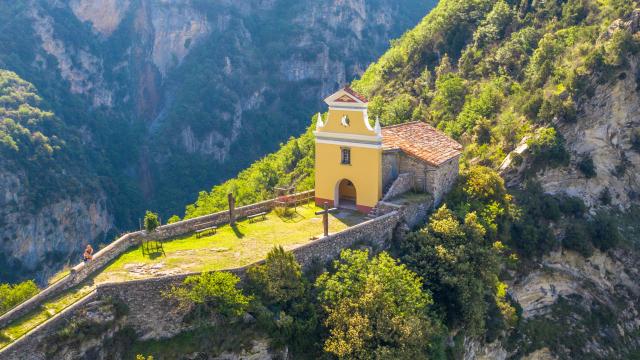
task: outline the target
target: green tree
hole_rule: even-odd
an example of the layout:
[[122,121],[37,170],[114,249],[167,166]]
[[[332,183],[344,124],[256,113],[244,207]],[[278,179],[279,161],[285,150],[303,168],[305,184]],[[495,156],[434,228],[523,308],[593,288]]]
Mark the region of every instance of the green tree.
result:
[[484,330],[488,307],[485,297],[497,298],[498,284],[501,244],[487,244],[484,239],[486,229],[481,225],[475,212],[469,212],[461,223],[445,204],[431,216],[428,226],[418,231],[411,233],[400,243],[400,253],[405,255],[400,259],[424,279],[429,279],[423,286],[432,292],[437,305],[443,308],[447,318],[447,324],[454,326],[465,326],[470,334],[480,335]]
[[[436,121],[452,121],[464,104],[467,88],[463,79],[454,73],[448,73],[436,79],[436,92],[431,104],[432,115]],[[461,129],[458,133],[462,133]]]
[[175,223],[181,221],[180,217],[178,215],[174,215],[170,217],[167,222],[169,224]]
[[0,314],[4,313],[21,303],[37,294],[40,291],[34,281],[29,280],[14,285],[6,284],[0,284]]
[[432,337],[437,334],[439,328],[436,321],[429,315],[428,307],[432,302],[430,295],[422,290],[422,282],[419,277],[384,252],[370,260],[368,251],[358,251],[346,250],[341,253],[340,260],[334,263],[335,272],[322,274],[316,281],[319,302],[326,314],[325,323],[330,333],[324,344],[325,350],[342,359],[396,359],[427,358]]
[[260,295],[263,300],[270,304],[278,303],[283,304],[289,304],[304,295],[305,289],[305,285],[300,264],[296,260],[294,256],[291,252],[287,252],[280,246],[276,246],[268,253],[264,264],[258,265],[249,269],[247,273],[248,278],[252,284],[255,292]]
[[159,219],[158,214],[147,210],[145,214],[144,221],[144,227],[147,232],[153,232],[156,228],[160,226],[160,222]]
[[236,317],[242,315],[248,308],[251,297],[244,295],[242,291],[237,287],[240,280],[237,275],[227,272],[211,272],[198,275],[188,276],[183,282],[182,286],[174,286],[165,296],[178,300],[181,307],[194,310],[197,318],[202,318],[208,314],[214,313],[223,315],[229,317]]
[[249,287],[262,303],[254,302],[252,312],[268,333],[272,334],[272,339],[275,344],[286,345],[294,352],[299,351],[308,353],[317,347],[317,341],[319,330],[316,308],[309,288],[309,284],[303,275],[301,267],[291,252],[287,252],[279,246],[272,249],[268,254],[264,263],[250,268],[247,273]]

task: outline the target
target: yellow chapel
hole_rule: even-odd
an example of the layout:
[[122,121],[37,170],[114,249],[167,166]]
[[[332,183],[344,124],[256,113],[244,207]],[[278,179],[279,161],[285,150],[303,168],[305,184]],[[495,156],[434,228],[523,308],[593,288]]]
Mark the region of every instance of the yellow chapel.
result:
[[459,160],[461,145],[443,133],[423,122],[414,122],[391,126],[381,127],[377,118],[372,126],[368,113],[368,102],[366,98],[348,87],[344,87],[324,100],[329,107],[327,115],[324,119],[318,114],[315,132],[315,200],[318,205],[326,203],[334,207],[350,208],[369,214],[376,206],[380,200],[387,200],[408,191],[414,191],[430,193],[436,206],[452,187],[458,174]]

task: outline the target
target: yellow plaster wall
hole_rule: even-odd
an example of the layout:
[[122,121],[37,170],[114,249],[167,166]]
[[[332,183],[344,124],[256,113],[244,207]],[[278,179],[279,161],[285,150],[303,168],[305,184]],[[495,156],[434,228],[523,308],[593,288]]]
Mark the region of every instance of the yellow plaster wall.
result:
[[351,165],[341,165],[341,145],[316,143],[315,164],[315,197],[333,201],[336,187],[342,179],[348,179],[353,183],[357,194],[356,204],[361,206],[374,207],[381,197],[382,187],[381,149],[355,147],[351,147]]
[[[323,128],[318,130],[321,132],[344,133],[362,135],[369,135],[374,137],[375,133],[367,128],[365,124],[363,111],[335,109],[331,109],[328,113],[328,121]],[[346,127],[341,124],[341,119],[346,114],[350,121],[350,125]]]

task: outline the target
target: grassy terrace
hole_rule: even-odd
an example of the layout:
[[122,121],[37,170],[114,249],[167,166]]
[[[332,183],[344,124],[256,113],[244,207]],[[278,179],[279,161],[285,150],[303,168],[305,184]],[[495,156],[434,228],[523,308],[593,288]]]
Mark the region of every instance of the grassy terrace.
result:
[[[322,233],[322,218],[314,213],[320,209],[311,203],[300,207],[289,217],[281,217],[272,212],[266,216],[266,220],[253,222],[243,220],[234,227],[227,225],[220,227],[216,234],[198,238],[193,235],[183,236],[163,242],[164,254],[143,254],[140,247],[133,248],[115,259],[102,270],[76,287],[47,302],[37,309],[0,330],[0,348],[4,347],[90,293],[97,284],[147,278],[168,275],[240,267],[262,259],[274,246],[279,245],[288,250],[311,242],[313,237],[320,237]],[[331,234],[364,221],[364,217],[358,213],[347,209],[330,215],[329,225]]]

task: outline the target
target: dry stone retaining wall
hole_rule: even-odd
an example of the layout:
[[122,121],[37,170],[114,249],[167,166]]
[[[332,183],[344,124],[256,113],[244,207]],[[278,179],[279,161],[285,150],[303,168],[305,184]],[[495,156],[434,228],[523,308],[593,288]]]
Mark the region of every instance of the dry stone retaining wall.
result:
[[[135,329],[142,339],[170,337],[184,330],[182,323],[183,314],[178,311],[175,303],[163,297],[162,293],[168,291],[173,286],[178,285],[188,276],[200,273],[193,273],[117,283],[102,284],[98,286],[97,292],[100,297],[117,299],[128,306],[127,325]],[[307,269],[315,263],[326,263],[337,258],[342,250],[361,243],[369,244],[379,248],[384,248],[389,245],[395,228],[402,219],[398,210],[388,214],[352,227],[291,250],[303,269]],[[264,261],[259,262],[240,268],[224,270],[234,273],[243,279],[248,268]]]
[[55,334],[64,325],[68,324],[69,320],[81,312],[87,304],[97,299],[98,297],[97,293],[94,291],[79,301],[65,309],[60,313],[34,329],[0,351],[0,359],[23,360],[43,360],[47,359],[46,354],[40,353],[35,349],[42,349],[44,344],[50,336]]
[[414,179],[413,174],[409,173],[403,173],[398,176],[393,183],[381,201],[385,201],[401,195],[414,189]]
[[[99,284],[94,292],[0,351],[0,358],[7,356],[12,359],[43,359],[44,354],[39,353],[49,337],[74,318],[82,314],[83,308],[92,301],[103,299],[113,299],[126,305],[129,310],[122,325],[131,327],[144,339],[156,339],[170,337],[186,329],[183,320],[184,314],[179,310],[174,302],[165,298],[162,294],[183,281],[186,277],[198,273],[193,273],[116,283]],[[378,249],[383,249],[389,246],[398,225],[404,222],[422,216],[422,208],[418,206],[401,206],[393,205],[386,208],[386,214],[291,250],[305,270],[317,263],[326,263],[337,258],[342,250],[361,244],[371,245]],[[196,228],[207,222],[223,221],[226,211],[178,223],[164,226],[159,231],[162,237],[171,237]],[[143,231],[126,235],[102,250],[96,256],[104,256],[105,263],[146,236]],[[73,276],[86,276],[104,265],[97,262],[93,266],[85,265],[78,266],[74,273],[61,281],[77,283]],[[237,209],[242,216],[260,212],[269,208],[271,202],[268,201]],[[249,266],[226,270],[244,278],[248,267],[264,262],[260,261]]]
[[[175,302],[161,296],[173,286],[178,285],[188,276],[199,273],[193,273],[116,283],[99,284],[94,292],[15,342],[0,351],[0,358],[7,356],[12,359],[42,359],[44,355],[38,353],[49,336],[56,333],[59,328],[81,312],[84,305],[92,301],[102,299],[113,299],[126,305],[129,309],[123,325],[132,327],[143,339],[154,339],[170,337],[184,330],[183,318],[185,314],[178,309]],[[360,244],[371,245],[379,249],[386,248],[391,242],[394,230],[402,220],[401,211],[394,210],[384,215],[291,250],[305,270],[317,262],[326,263],[337,258],[342,250]],[[225,270],[244,278],[248,267],[264,262],[259,262],[240,268]]]
[[[0,328],[4,327],[13,321],[35,309],[49,299],[78,284],[130,248],[139,244],[142,239],[166,240],[195,231],[208,226],[219,226],[229,222],[229,210],[219,212],[161,226],[154,232],[148,235],[144,230],[125,234],[96,253],[91,261],[79,264],[72,268],[69,275],[52,285],[44,289],[33,297],[0,316]],[[274,205],[274,199],[261,202],[241,207],[235,209],[236,217],[241,218],[262,212],[270,211]],[[301,199],[308,198],[313,198],[314,190],[310,190],[290,196]]]

